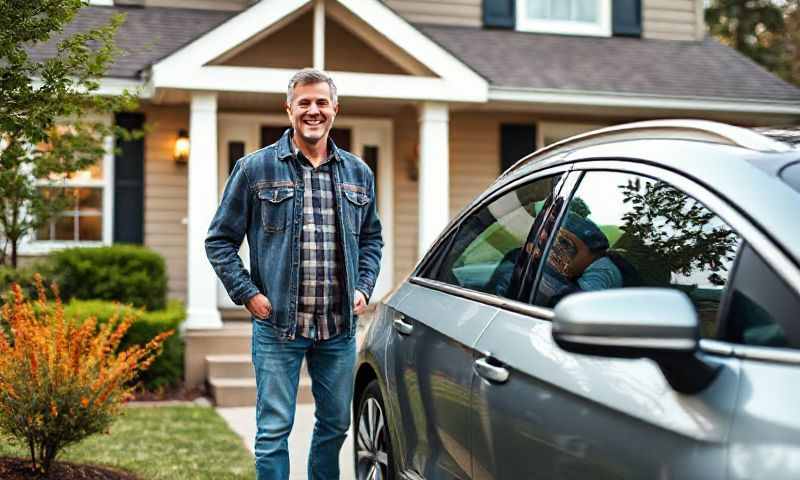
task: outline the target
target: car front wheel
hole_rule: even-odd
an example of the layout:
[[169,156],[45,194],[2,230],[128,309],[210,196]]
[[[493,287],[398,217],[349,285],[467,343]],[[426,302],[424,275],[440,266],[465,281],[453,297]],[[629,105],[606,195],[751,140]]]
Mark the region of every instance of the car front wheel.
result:
[[388,429],[386,422],[385,408],[377,380],[372,380],[361,395],[359,401],[355,447],[356,479],[361,480],[391,480],[395,479],[393,461]]

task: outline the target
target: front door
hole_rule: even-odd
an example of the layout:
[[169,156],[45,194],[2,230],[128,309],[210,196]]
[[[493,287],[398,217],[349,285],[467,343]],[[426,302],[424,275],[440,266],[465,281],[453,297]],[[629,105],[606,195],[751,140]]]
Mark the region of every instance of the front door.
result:
[[[393,280],[393,209],[392,124],[390,120],[349,118],[343,117],[336,119],[336,127],[331,131],[331,135],[337,146],[358,155],[372,168],[376,178],[376,193],[378,210],[383,226],[384,247],[381,264],[381,270],[371,300],[378,301],[390,290]],[[229,114],[223,113],[219,115],[218,150],[219,160],[220,196],[226,180],[236,161],[245,155],[275,142],[289,126],[288,119],[283,115]],[[218,281],[218,304],[220,308],[237,308],[227,294],[222,284]],[[249,270],[249,250],[245,239],[239,253],[245,266]]]

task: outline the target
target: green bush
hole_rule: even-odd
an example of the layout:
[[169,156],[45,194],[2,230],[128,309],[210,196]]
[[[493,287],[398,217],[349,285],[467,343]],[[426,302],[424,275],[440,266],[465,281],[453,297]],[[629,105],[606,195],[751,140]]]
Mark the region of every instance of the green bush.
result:
[[52,269],[48,260],[39,260],[24,267],[21,266],[15,269],[9,266],[0,265],[0,294],[5,294],[11,290],[12,284],[16,283],[20,285],[26,297],[34,299],[38,297],[38,293],[35,286],[34,274],[40,273],[44,284],[49,287],[53,279]]
[[74,298],[87,300],[91,299],[110,300],[145,308],[152,311],[164,309],[166,304],[167,279],[164,260],[159,254],[145,247],[130,245],[115,245],[106,247],[81,247],[52,252],[48,258],[49,270],[54,272],[54,279],[58,283],[62,299],[66,300]]
[[[92,316],[97,318],[98,325],[105,324],[117,311],[122,319],[129,314],[134,316],[135,320],[121,341],[119,349],[123,350],[134,344],[143,345],[160,333],[172,329],[177,329],[185,317],[185,309],[181,301],[171,300],[165,310],[147,311],[100,300],[71,300],[64,308],[65,319],[82,321]],[[175,386],[183,379],[183,358],[184,346],[183,339],[176,333],[168,338],[163,346],[163,351],[149,368],[139,375],[139,379],[147,390],[152,391]]]

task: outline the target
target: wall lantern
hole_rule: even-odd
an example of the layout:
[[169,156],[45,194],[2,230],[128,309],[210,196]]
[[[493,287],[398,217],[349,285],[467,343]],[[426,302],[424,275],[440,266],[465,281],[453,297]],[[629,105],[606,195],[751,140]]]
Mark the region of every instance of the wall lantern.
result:
[[178,137],[175,143],[174,150],[174,160],[179,163],[187,163],[189,158],[190,144],[188,133],[186,129],[181,129],[178,133]]

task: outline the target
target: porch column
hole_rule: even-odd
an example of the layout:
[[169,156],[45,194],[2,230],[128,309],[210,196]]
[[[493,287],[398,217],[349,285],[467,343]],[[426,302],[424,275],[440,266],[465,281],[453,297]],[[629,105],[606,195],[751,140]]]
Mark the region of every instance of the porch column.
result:
[[418,257],[423,255],[448,223],[449,217],[449,109],[447,103],[423,102],[419,108],[419,213]]
[[217,302],[217,278],[205,254],[204,242],[208,228],[218,203],[217,136],[217,93],[195,92],[191,98],[190,123],[190,152],[188,164],[188,293],[187,318],[184,327],[188,329],[221,328],[222,324]]

